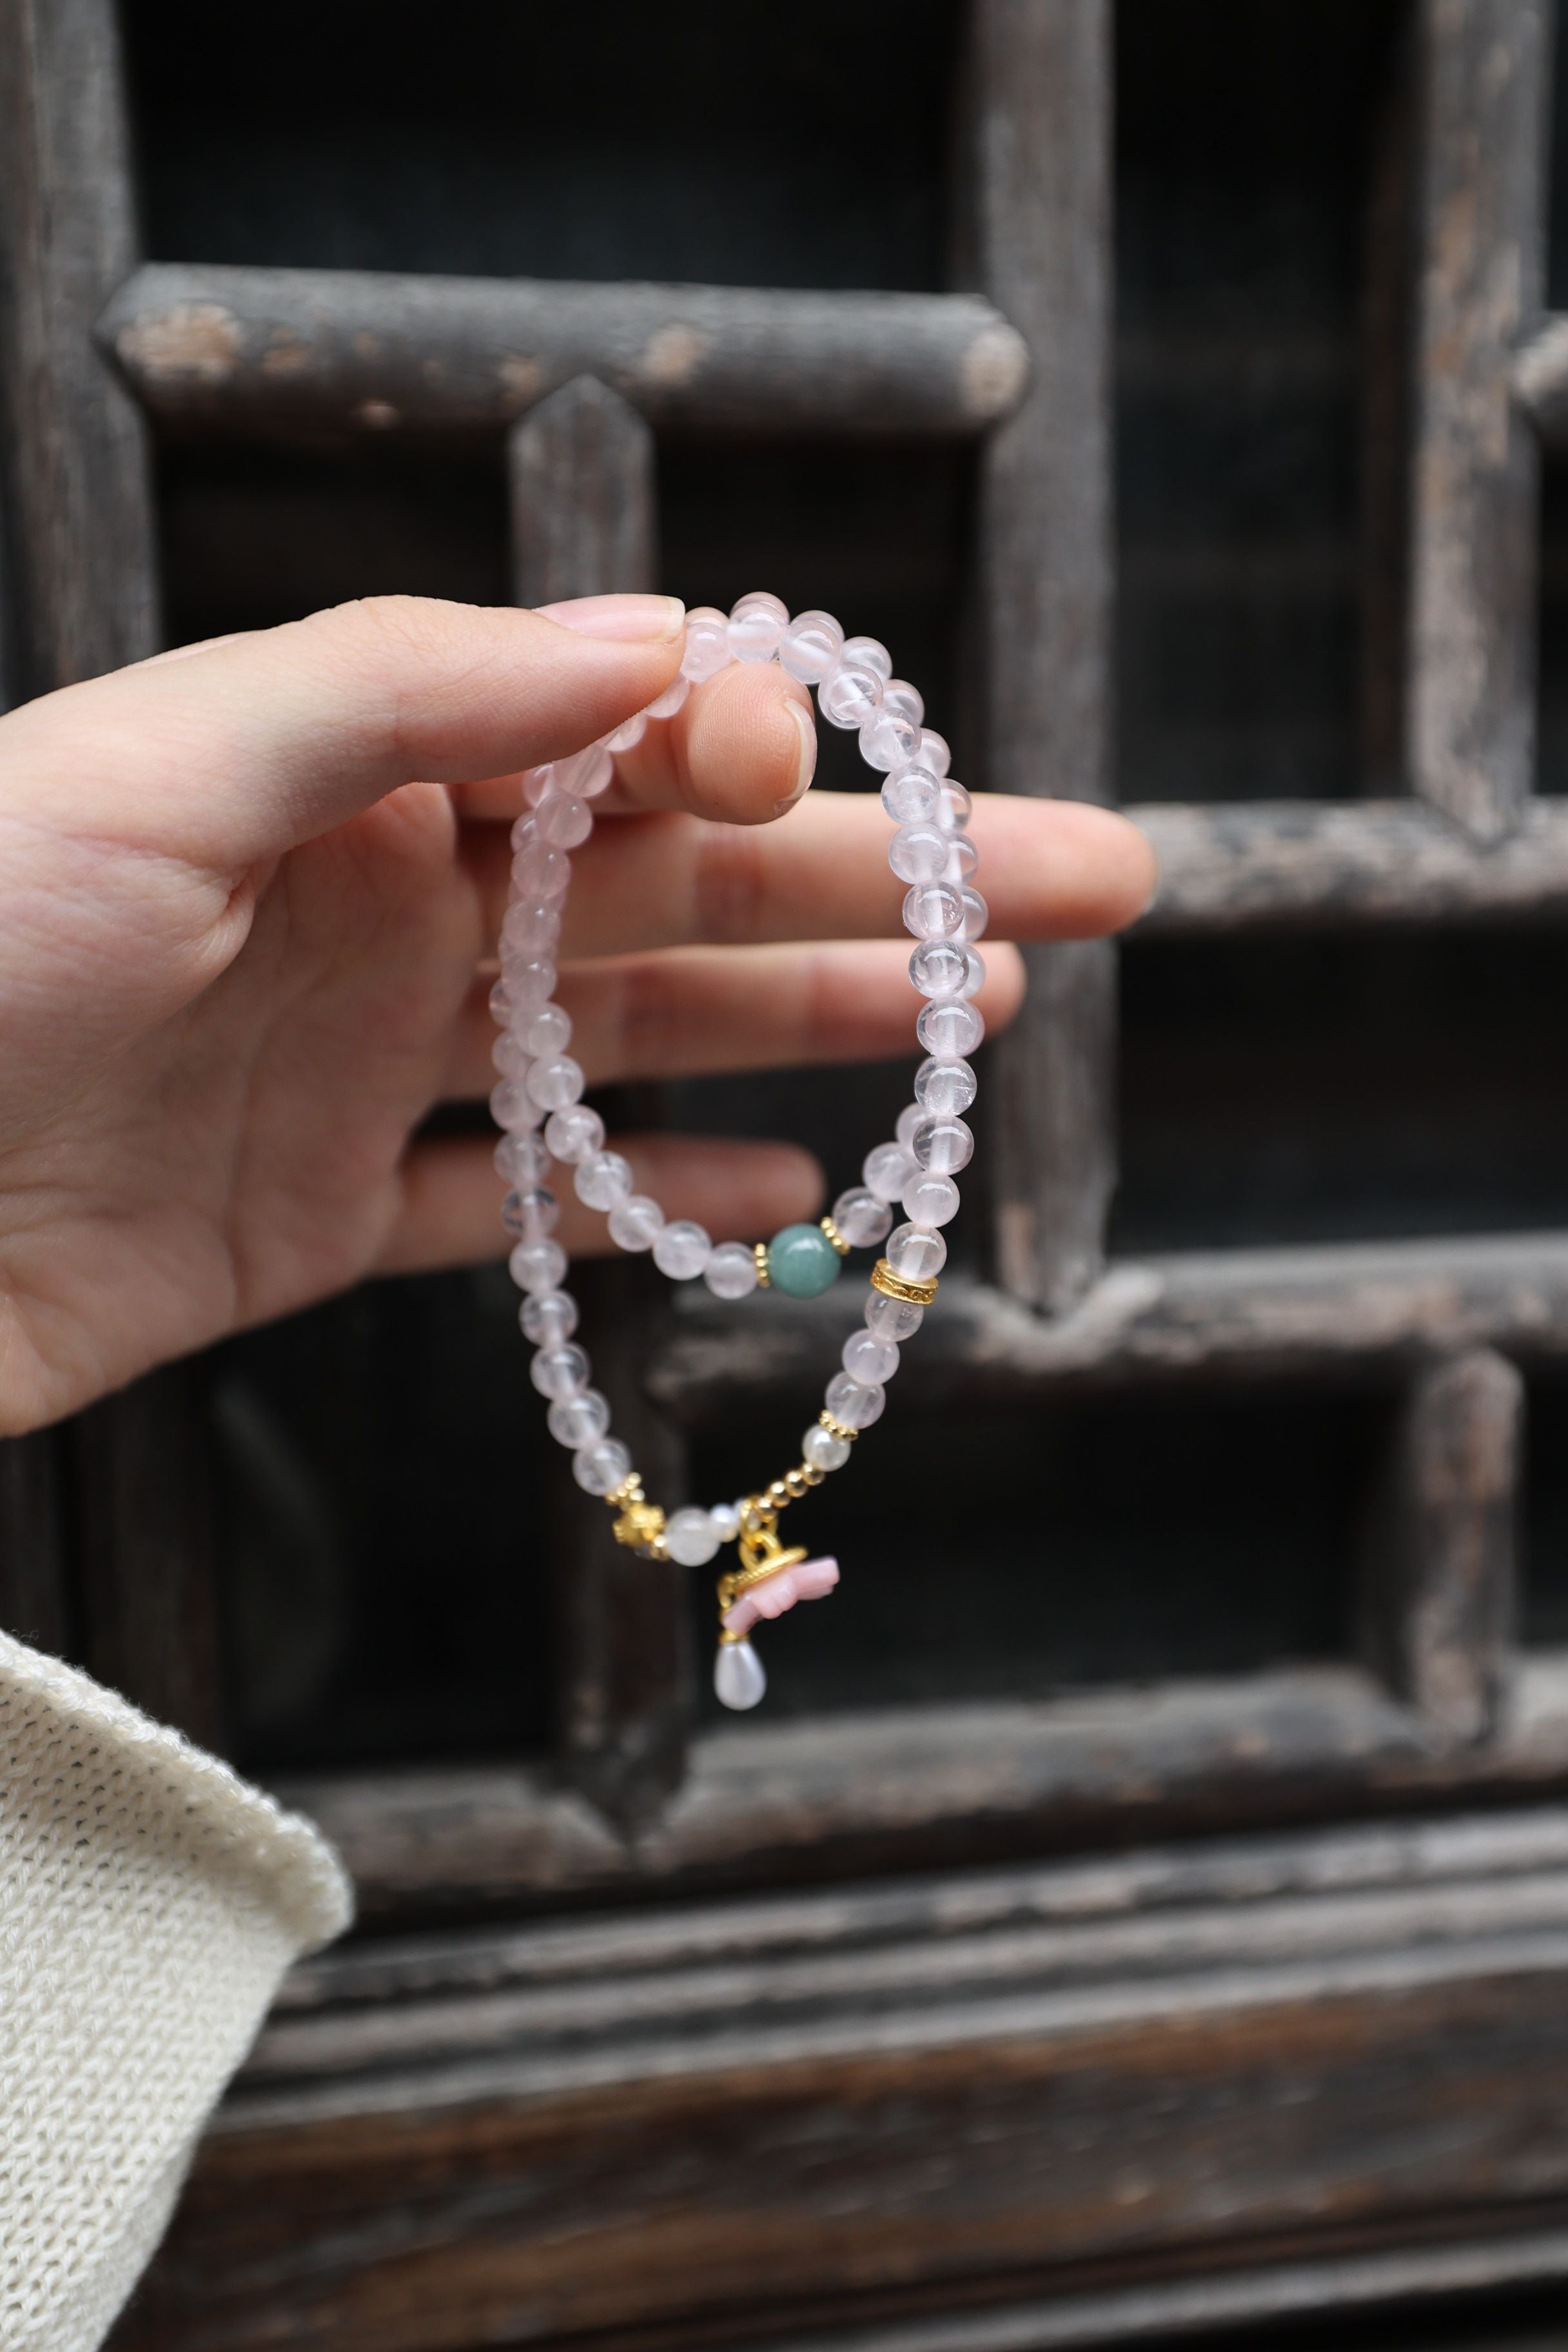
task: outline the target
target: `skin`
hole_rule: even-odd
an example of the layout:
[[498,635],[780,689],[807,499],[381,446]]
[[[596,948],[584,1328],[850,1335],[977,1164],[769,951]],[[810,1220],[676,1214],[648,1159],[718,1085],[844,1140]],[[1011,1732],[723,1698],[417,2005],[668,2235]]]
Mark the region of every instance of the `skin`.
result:
[[[682,610],[668,598],[615,596],[528,614],[391,598],[344,607],[273,631],[214,641],[36,700],[0,721],[0,1433],[43,1425],[162,1361],[375,1275],[479,1261],[504,1246],[489,1141],[421,1139],[420,1124],[437,1103],[484,1097],[493,1082],[489,993],[523,769],[582,746],[653,700],[679,671]],[[574,856],[558,987],[589,1082],[885,1055],[909,1050],[912,1007],[885,818],[872,797],[805,794],[816,753],[806,692],[773,665],[731,667],[620,759],[591,842]],[[1084,937],[1117,929],[1142,911],[1154,882],[1149,845],[1123,819],[1074,803],[978,798],[972,826],[992,914],[983,1010],[993,1032],[1017,1010],[1022,960],[1002,940]],[[670,1216],[695,1216],[719,1238],[747,1238],[820,1210],[821,1171],[791,1146],[658,1137],[614,1139]],[[577,1254],[606,1247],[605,1222],[563,1190],[561,1239]]]

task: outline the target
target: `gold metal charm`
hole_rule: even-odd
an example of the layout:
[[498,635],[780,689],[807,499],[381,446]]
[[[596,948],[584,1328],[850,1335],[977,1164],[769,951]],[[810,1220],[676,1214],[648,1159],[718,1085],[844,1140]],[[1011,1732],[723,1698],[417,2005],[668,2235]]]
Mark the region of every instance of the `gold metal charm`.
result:
[[872,1286],[884,1295],[904,1302],[924,1306],[931,1304],[937,1295],[938,1283],[935,1277],[924,1282],[906,1279],[896,1275],[885,1256],[878,1261],[869,1277]]
[[628,1500],[614,1523],[613,1532],[616,1541],[631,1548],[649,1547],[665,1530],[665,1513],[661,1507],[639,1497]]

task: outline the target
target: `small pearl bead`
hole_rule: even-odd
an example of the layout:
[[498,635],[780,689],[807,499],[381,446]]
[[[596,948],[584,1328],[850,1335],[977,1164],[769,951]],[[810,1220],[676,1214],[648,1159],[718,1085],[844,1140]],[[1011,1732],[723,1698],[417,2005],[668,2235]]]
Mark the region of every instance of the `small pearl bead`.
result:
[[605,1437],[609,1428],[611,1415],[607,1400],[597,1390],[587,1389],[552,1402],[547,1415],[547,1424],[553,1439],[574,1452]]
[[589,1360],[584,1350],[574,1342],[540,1349],[532,1358],[529,1373],[534,1387],[546,1397],[559,1399],[573,1395],[586,1387],[590,1377]]
[[913,1087],[918,1103],[932,1116],[955,1116],[970,1108],[977,1096],[977,1076],[966,1060],[931,1057],[921,1064],[917,1072]]
[[570,1055],[561,1055],[534,1065],[526,1082],[530,1098],[542,1109],[549,1111],[561,1109],[577,1102],[584,1089],[584,1076],[580,1065]]
[[847,1427],[858,1430],[870,1426],[884,1411],[885,1396],[880,1385],[860,1383],[842,1370],[829,1381],[825,1395],[826,1408],[833,1417]]
[[891,1214],[887,1203],[868,1187],[848,1189],[834,1202],[831,1213],[835,1224],[844,1239],[856,1247],[871,1246],[880,1242],[890,1229]]
[[545,1124],[544,1139],[553,1159],[564,1164],[575,1164],[597,1152],[604,1146],[605,1128],[599,1114],[582,1104],[574,1104],[556,1112]]
[[603,1150],[579,1163],[574,1180],[574,1191],[586,1206],[599,1210],[609,1210],[627,1199],[632,1190],[634,1176],[630,1164],[622,1155],[612,1150]]
[[925,1005],[916,1024],[916,1036],[930,1055],[943,1060],[957,1060],[974,1051],[984,1036],[984,1022],[977,1008],[965,1000]]
[[650,1249],[664,1222],[662,1209],[651,1196],[634,1193],[610,1206],[608,1227],[611,1237],[619,1247],[632,1254]]
[[899,1369],[900,1354],[896,1344],[865,1328],[850,1335],[844,1344],[841,1359],[844,1370],[855,1380],[868,1386],[880,1385],[892,1378]]
[[885,646],[879,641],[868,636],[858,636],[846,642],[842,657],[844,661],[869,669],[883,684],[892,678],[891,658]]
[[692,683],[700,683],[728,667],[731,658],[726,617],[714,608],[700,607],[688,612],[686,625],[686,645],[680,672]]
[[889,864],[896,876],[910,884],[929,883],[943,879],[950,861],[950,838],[931,824],[902,825],[894,835],[889,847]]
[[835,1434],[820,1423],[815,1423],[804,1432],[801,1443],[802,1456],[807,1464],[825,1472],[836,1470],[848,1461],[851,1451],[851,1441]]
[[680,1565],[694,1567],[705,1565],[719,1550],[721,1538],[709,1512],[695,1507],[686,1507],[670,1515],[665,1528],[666,1542],[671,1558]]
[[710,1292],[721,1299],[734,1300],[749,1295],[759,1284],[754,1253],[743,1244],[731,1242],[714,1248],[703,1272],[703,1277]]
[[653,1244],[654,1260],[663,1273],[675,1279],[691,1279],[704,1273],[711,1250],[711,1242],[705,1229],[691,1220],[678,1220],[665,1224]]
[[564,1250],[552,1239],[521,1241],[511,1252],[509,1260],[509,1270],[512,1279],[520,1288],[537,1294],[560,1289],[566,1272],[567,1263]]
[[562,1054],[570,1041],[572,1033],[572,1019],[560,1005],[552,1003],[546,1004],[531,1016],[523,1034],[528,1051],[533,1055],[549,1058]]
[[875,712],[880,703],[881,679],[871,670],[841,661],[818,690],[818,705],[821,715],[839,729],[858,730]]
[[906,1281],[928,1281],[939,1276],[946,1262],[947,1247],[940,1233],[910,1223],[897,1227],[887,1243],[885,1254],[892,1271]]
[[869,1192],[880,1202],[889,1202],[898,1198],[917,1171],[911,1155],[897,1143],[884,1143],[874,1148],[867,1156],[862,1168],[863,1181]]
[[746,1711],[759,1704],[766,1690],[766,1674],[760,1658],[749,1641],[720,1643],[716,1653],[713,1677],[715,1693],[721,1704],[732,1711]]
[[844,641],[843,628],[832,615],[814,608],[793,618],[779,645],[779,661],[789,675],[807,684],[818,684],[829,676],[841,656]]
[[733,1504],[723,1503],[711,1507],[709,1516],[722,1543],[737,1538],[740,1529],[740,1516],[738,1508]]
[[904,1191],[900,1204],[912,1223],[921,1227],[933,1228],[945,1224],[956,1214],[960,1202],[959,1188],[949,1175],[921,1172]]
[[974,1139],[972,1130],[961,1118],[928,1118],[921,1113],[921,1124],[916,1129],[909,1147],[920,1169],[940,1175],[952,1175],[962,1171],[973,1157]]
[[565,1291],[550,1291],[523,1297],[518,1318],[524,1335],[536,1346],[560,1345],[572,1337],[577,1326],[578,1309],[575,1300]]
[[631,1456],[626,1445],[618,1440],[603,1438],[581,1450],[574,1456],[573,1472],[577,1483],[587,1492],[596,1495],[608,1494],[623,1483],[631,1470]]
[[901,1343],[918,1330],[923,1319],[924,1308],[913,1302],[890,1297],[873,1289],[868,1295],[864,1312],[865,1327],[879,1337]]

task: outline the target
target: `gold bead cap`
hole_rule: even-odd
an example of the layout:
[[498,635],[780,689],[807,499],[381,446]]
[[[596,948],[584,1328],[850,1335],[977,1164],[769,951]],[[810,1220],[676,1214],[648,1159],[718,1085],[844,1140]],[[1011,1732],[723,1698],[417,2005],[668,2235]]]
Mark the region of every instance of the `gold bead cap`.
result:
[[900,1277],[884,1256],[878,1261],[869,1277],[872,1286],[884,1295],[898,1300],[924,1307],[935,1300],[939,1286],[936,1277],[923,1282]]

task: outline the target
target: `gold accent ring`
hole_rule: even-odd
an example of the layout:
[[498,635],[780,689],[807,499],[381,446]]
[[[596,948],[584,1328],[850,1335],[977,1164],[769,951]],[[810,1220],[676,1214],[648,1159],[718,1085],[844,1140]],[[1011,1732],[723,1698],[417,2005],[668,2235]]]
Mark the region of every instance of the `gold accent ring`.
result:
[[848,1255],[852,1245],[843,1235],[830,1214],[825,1214],[819,1221],[820,1227],[834,1248],[841,1255]]
[[878,1261],[869,1277],[872,1286],[884,1295],[903,1302],[923,1306],[931,1305],[938,1293],[938,1281],[935,1277],[924,1282],[905,1279],[895,1273],[884,1256]]

